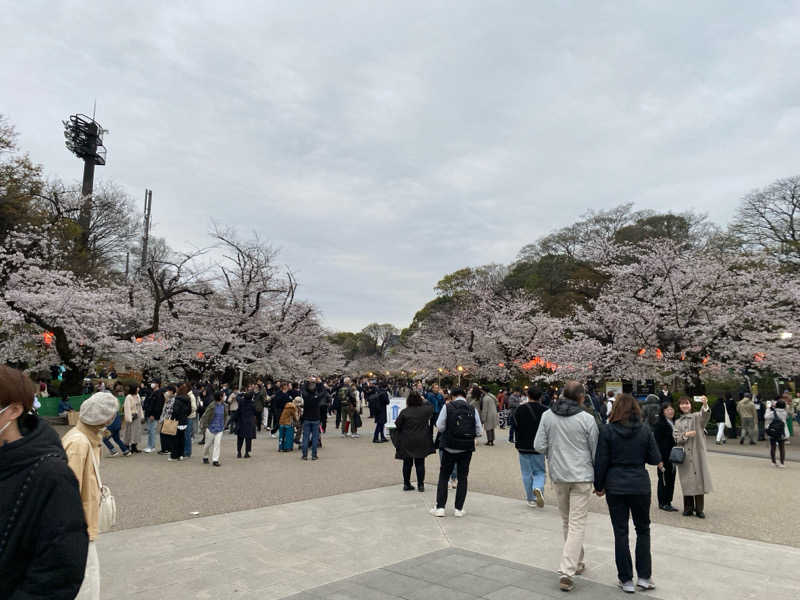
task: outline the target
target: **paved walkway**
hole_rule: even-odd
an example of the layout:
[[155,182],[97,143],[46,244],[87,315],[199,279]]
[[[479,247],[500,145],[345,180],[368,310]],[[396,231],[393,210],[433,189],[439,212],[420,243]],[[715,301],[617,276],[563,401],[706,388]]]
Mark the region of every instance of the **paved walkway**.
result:
[[[402,492],[397,485],[189,520],[111,532],[100,536],[98,542],[103,580],[103,597],[119,599],[254,599],[307,598],[392,600],[483,598],[510,600],[559,596],[556,569],[561,549],[561,522],[555,508],[533,509],[519,500],[473,492],[468,496],[466,518],[452,518],[452,496],[447,518],[437,519],[427,513],[436,491],[429,486],[425,493]],[[772,600],[794,600],[800,587],[800,549],[656,524],[652,529],[655,579],[659,588],[648,596],[667,600],[699,597],[724,600],[768,597]],[[616,582],[611,528],[607,515],[590,513],[586,542],[587,570],[571,596],[586,598],[608,598]],[[461,572],[456,576],[446,576],[453,568]]]

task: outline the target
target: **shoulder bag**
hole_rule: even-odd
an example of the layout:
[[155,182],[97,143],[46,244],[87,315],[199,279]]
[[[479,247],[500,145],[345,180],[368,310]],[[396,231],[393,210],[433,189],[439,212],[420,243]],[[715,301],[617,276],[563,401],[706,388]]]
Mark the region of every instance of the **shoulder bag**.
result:
[[669,457],[669,461],[674,464],[682,464],[685,460],[685,449],[680,446],[675,446],[671,449]]
[[100,503],[98,515],[98,531],[101,533],[108,531],[116,524],[117,518],[117,513],[115,499],[108,487],[102,485],[97,460],[95,456],[94,449],[90,447],[90,453],[92,460],[93,466],[100,491]]

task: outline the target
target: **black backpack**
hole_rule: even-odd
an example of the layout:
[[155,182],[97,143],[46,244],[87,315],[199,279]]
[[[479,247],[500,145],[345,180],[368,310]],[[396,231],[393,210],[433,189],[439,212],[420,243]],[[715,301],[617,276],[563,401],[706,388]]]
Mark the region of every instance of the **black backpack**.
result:
[[462,400],[458,400],[452,402],[447,405],[447,415],[445,435],[446,438],[445,447],[456,450],[473,451],[476,427],[475,409]]
[[783,421],[779,419],[777,413],[773,407],[772,410],[774,414],[773,419],[770,423],[766,430],[766,433],[769,438],[779,441],[784,438],[785,429],[785,425]]

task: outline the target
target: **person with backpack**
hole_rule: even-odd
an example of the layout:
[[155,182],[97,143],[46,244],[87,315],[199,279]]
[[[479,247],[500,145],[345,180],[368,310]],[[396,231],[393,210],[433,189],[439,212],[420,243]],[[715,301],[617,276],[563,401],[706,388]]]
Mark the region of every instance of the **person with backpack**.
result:
[[527,392],[527,398],[512,413],[510,419],[510,426],[516,433],[516,439],[515,446],[518,452],[523,485],[528,505],[542,507],[544,506],[544,488],[546,480],[546,474],[545,457],[534,449],[534,442],[542,416],[547,410],[541,403],[541,391],[530,387]]
[[[785,448],[787,416],[785,396],[776,401],[772,406],[768,408],[765,414],[765,431],[770,443],[770,451],[771,461],[774,466],[778,468],[785,468]],[[780,463],[776,463],[776,445],[779,449],[780,455]]]
[[469,467],[475,447],[475,439],[481,436],[483,431],[479,414],[476,408],[468,404],[463,390],[456,389],[452,391],[453,399],[442,407],[436,425],[441,436],[440,445],[442,456],[437,489],[436,506],[429,511],[434,517],[444,517],[448,493],[448,481],[455,465],[458,481],[456,491],[454,516],[460,518],[466,514],[463,509],[467,493]]

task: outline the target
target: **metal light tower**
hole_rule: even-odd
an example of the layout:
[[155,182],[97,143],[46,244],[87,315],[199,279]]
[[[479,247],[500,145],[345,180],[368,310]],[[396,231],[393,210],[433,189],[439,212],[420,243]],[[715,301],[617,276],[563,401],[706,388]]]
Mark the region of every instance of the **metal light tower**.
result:
[[84,169],[82,185],[82,203],[79,215],[79,225],[82,231],[82,239],[83,248],[88,247],[88,236],[91,219],[94,171],[95,165],[106,165],[106,150],[103,144],[102,135],[107,132],[94,118],[81,114],[77,114],[69,117],[67,121],[63,121],[66,148],[78,157],[84,160]]

